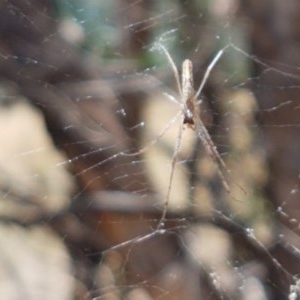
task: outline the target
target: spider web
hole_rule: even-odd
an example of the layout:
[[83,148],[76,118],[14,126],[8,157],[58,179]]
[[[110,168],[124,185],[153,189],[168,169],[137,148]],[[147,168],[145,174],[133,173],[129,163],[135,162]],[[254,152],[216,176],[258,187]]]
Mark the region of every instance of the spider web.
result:
[[[264,21],[269,14],[249,2],[231,1],[58,1],[54,4],[47,1],[15,1],[5,1],[0,11],[1,45],[1,107],[2,123],[0,134],[3,144],[0,157],[1,183],[1,267],[0,294],[9,300],[21,296],[26,299],[298,299],[299,295],[299,196],[299,84],[299,65],[292,27],[289,20],[296,15],[293,1],[273,5],[273,32]],[[195,90],[201,83],[204,72],[222,48],[224,53],[212,70],[200,96],[199,114],[226,165],[222,172],[230,187],[230,194],[224,189],[218,170],[193,130],[184,127],[171,183],[172,159],[178,140],[178,131],[181,125],[181,106],[173,99],[179,99],[172,69],[163,53],[156,46],[158,42],[165,46],[180,72],[182,61],[187,58],[193,61]],[[171,191],[165,218],[161,227],[163,209],[169,186]]]

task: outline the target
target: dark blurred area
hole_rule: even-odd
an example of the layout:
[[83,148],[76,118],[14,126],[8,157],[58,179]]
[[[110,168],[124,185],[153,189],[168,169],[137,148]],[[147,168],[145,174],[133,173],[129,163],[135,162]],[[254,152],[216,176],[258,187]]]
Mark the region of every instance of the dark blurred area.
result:
[[[191,1],[167,2],[164,7],[157,1],[111,1],[113,32],[118,38],[108,47],[91,48],[90,34],[66,21],[65,8],[78,6],[91,12],[102,4],[59,1],[10,0],[0,2],[0,137],[2,146],[0,152],[0,249],[0,294],[2,299],[254,299],[297,299],[300,295],[297,278],[300,271],[299,206],[300,143],[299,137],[299,24],[300,8],[297,0],[277,1]],[[190,56],[197,70],[205,69],[219,45],[213,42],[215,34],[234,35],[238,28],[248,52],[248,81],[229,98],[239,97],[241,103],[247,103],[248,96],[252,94],[253,107],[231,107],[237,115],[247,112],[233,128],[245,128],[249,143],[232,138],[230,134],[234,113],[221,115],[226,107],[212,101],[204,105],[207,115],[204,121],[215,123],[210,132],[217,137],[223,135],[218,142],[236,152],[245,154],[249,160],[228,159],[233,180],[241,179],[249,208],[240,214],[240,200],[229,201],[219,182],[198,174],[204,154],[199,155],[199,143],[193,148],[189,165],[189,193],[185,200],[193,197],[193,207],[168,212],[164,231],[155,231],[162,215],[160,195],[144,164],[142,155],[125,155],[140,150],[140,131],[129,130],[143,120],[142,114],[148,95],[162,94],[161,83],[153,77],[138,76],[142,67],[154,58],[147,52],[154,36],[161,30],[166,31],[177,27],[181,48],[174,49],[176,56]],[[218,74],[210,78],[204,90],[204,99],[214,99],[219,95],[222,102],[233,88],[219,85]],[[212,194],[213,202],[203,209],[205,194]],[[170,78],[158,69],[158,76],[171,83]],[[117,69],[137,76],[117,76]],[[202,72],[196,71],[196,82],[201,82]],[[254,234],[254,229],[260,232],[259,237]],[[225,30],[221,24],[230,24]]]

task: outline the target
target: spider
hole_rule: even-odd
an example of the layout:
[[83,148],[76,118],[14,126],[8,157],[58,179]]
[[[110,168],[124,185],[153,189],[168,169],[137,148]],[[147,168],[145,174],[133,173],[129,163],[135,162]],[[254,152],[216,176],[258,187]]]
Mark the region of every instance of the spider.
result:
[[214,58],[206,70],[206,72],[196,93],[194,89],[192,63],[189,59],[184,60],[182,65],[181,82],[178,70],[174,62],[167,49],[161,44],[157,45],[164,53],[173,71],[180,99],[179,101],[169,95],[175,101],[181,105],[181,116],[182,120],[172,158],[171,164],[171,168],[168,187],[163,209],[163,212],[158,225],[158,229],[160,229],[164,226],[164,222],[167,212],[170,196],[175,167],[181,145],[183,131],[183,127],[186,126],[194,130],[201,141],[207,153],[216,166],[219,176],[226,191],[230,194],[230,190],[229,185],[223,174],[222,169],[229,171],[226,166],[208,132],[199,115],[199,107],[200,101],[197,100],[201,93],[210,73],[223,54],[226,48],[221,49]]
[[183,131],[185,126],[195,131],[202,143],[207,153],[214,163],[224,188],[228,194],[231,194],[228,182],[223,174],[222,169],[229,173],[229,171],[226,166],[199,115],[199,109],[198,107],[200,103],[197,99],[201,93],[206,82],[212,70],[223,54],[227,47],[225,47],[218,52],[210,64],[207,68],[201,83],[197,91],[194,90],[192,63],[189,59],[184,60],[182,66],[181,83],[178,70],[171,56],[166,48],[161,44],[156,44],[164,53],[173,71],[180,100],[178,100],[172,96],[167,94],[167,95],[172,101],[180,104],[181,110],[163,130],[160,134],[145,147],[134,153],[121,153],[122,155],[129,156],[135,156],[141,154],[147,150],[149,146],[156,143],[168,130],[177,117],[181,116],[182,120],[180,126],[173,153],[171,163],[171,167],[166,196],[163,206],[163,211],[159,222],[157,228],[158,231],[163,230],[168,207],[176,164],[181,146]]

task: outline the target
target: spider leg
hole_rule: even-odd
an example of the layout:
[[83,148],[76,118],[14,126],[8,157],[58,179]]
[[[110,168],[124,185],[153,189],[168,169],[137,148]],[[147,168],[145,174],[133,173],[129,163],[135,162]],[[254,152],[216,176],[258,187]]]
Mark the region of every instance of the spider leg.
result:
[[166,57],[172,68],[174,75],[177,87],[179,93],[181,98],[182,98],[182,88],[180,82],[180,78],[177,67],[176,66],[174,62],[174,61],[170,55],[168,51],[162,44],[158,44],[158,45],[164,53]]
[[174,103],[178,105],[179,104],[181,104],[176,98],[168,93],[162,93],[167,97],[168,97],[169,100]]
[[195,128],[197,132],[197,134],[203,144],[206,151],[214,163],[217,168],[217,171],[221,179],[223,185],[226,191],[231,195],[231,191],[228,182],[225,177],[222,171],[221,170],[220,166],[228,173],[229,173],[228,169],[226,167],[225,163],[220,155],[217,150],[215,145],[210,136],[208,132],[200,118],[197,116],[195,116]]
[[226,48],[221,49],[214,58],[207,68],[201,83],[200,86],[195,95],[196,100],[200,95],[203,89],[204,85],[205,85],[210,74],[212,70],[223,54],[225,50],[228,47],[224,47]]
[[168,208],[170,197],[172,186],[173,179],[175,171],[175,167],[178,159],[178,155],[181,148],[183,129],[184,124],[183,123],[183,119],[182,117],[182,122],[180,122],[180,126],[179,128],[178,135],[175,147],[173,152],[171,164],[171,168],[168,186],[167,192],[164,204],[163,209],[162,215],[158,224],[157,229],[158,230],[162,229],[164,227],[164,223],[166,216]]
[[174,116],[162,130],[156,138],[154,139],[144,147],[138,151],[131,153],[121,152],[120,155],[124,156],[128,156],[130,157],[139,155],[143,153],[151,146],[155,144],[159,141],[159,139],[163,137],[165,134],[176,121],[178,118],[182,113],[181,111]]

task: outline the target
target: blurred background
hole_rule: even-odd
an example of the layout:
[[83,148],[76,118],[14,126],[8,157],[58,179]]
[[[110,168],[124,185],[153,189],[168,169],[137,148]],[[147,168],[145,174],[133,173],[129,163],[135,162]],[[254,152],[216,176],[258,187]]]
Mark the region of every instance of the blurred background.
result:
[[[0,223],[0,299],[131,299],[298,299],[300,295],[299,181],[300,165],[299,67],[300,5],[296,0],[277,1],[273,0],[197,0],[183,1],[26,0],[0,0]],[[229,193],[224,187],[218,169],[193,130],[185,127],[176,159],[174,178],[170,180],[180,125],[180,99],[170,62],[157,45],[163,45],[168,51],[180,73],[182,61],[187,58],[193,61],[195,89],[199,86],[208,67],[222,48],[224,53],[211,72],[200,97],[199,114],[226,165],[221,171],[230,187]],[[158,229],[169,186],[171,190],[163,231]]]

